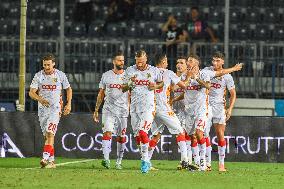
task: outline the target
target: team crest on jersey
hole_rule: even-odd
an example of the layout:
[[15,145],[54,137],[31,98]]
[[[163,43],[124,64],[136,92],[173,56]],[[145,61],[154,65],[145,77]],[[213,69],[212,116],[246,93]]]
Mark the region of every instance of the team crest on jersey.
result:
[[147,73],[147,77],[148,79],[151,78],[151,74],[149,73]]
[[55,83],[59,80],[57,78],[53,78],[53,82]]

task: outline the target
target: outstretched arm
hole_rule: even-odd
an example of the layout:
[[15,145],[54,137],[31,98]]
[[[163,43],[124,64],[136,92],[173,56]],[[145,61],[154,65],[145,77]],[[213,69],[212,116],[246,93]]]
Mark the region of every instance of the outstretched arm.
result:
[[240,63],[236,64],[236,65],[232,67],[227,69],[223,69],[218,71],[215,71],[215,76],[218,77],[223,76],[223,75],[238,71],[240,71],[242,69],[243,65],[243,63]]

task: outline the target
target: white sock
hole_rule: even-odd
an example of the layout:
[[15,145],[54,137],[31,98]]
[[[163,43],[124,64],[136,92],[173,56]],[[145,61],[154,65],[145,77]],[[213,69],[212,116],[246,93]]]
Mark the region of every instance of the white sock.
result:
[[226,149],[226,145],[224,146],[220,147],[222,146],[218,146],[219,161],[219,164],[224,164],[225,154]]
[[109,155],[111,151],[111,140],[102,140],[102,147],[104,158],[105,160],[109,160]]
[[55,157],[54,156],[50,156],[48,159],[49,162],[53,162],[55,159]]
[[149,158],[148,151],[148,147],[149,143],[143,144],[142,142],[140,146],[141,146],[141,160],[148,161],[148,156]]
[[193,157],[195,164],[199,166],[200,165],[200,161],[199,150],[198,146],[194,146],[196,147],[192,147],[192,151]]
[[188,162],[191,166],[192,163],[192,152],[191,145],[191,141],[186,141],[187,148],[187,152]]
[[202,144],[197,145],[199,146],[200,156],[200,166],[203,168],[207,167],[206,166],[205,158],[206,150],[206,143]]
[[50,153],[48,152],[43,152],[43,156],[42,156],[44,160],[48,161],[49,157],[50,157]]
[[185,141],[179,141],[178,144],[180,150],[181,156],[181,161],[186,161],[187,162],[188,161],[187,154],[187,146]]
[[119,164],[121,164],[122,159],[124,154],[124,152],[126,145],[125,143],[121,143],[117,142],[117,159],[116,163]]
[[155,147],[152,147],[151,150],[148,151],[148,156],[149,162],[151,160]]
[[211,145],[207,147],[206,148],[206,164],[207,166],[211,166],[211,155],[212,149]]

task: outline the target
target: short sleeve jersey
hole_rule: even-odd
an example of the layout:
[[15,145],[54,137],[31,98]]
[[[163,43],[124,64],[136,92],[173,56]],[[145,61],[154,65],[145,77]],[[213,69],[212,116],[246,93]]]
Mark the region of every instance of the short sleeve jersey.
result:
[[[212,106],[214,104],[225,103],[226,101],[225,97],[226,93],[226,89],[230,90],[235,88],[234,80],[233,79],[231,75],[232,74],[226,74],[220,77],[213,77],[211,80],[211,86],[209,94],[209,102]],[[212,66],[204,68],[204,69],[214,71],[214,70],[213,66]]]
[[136,65],[127,68],[125,72],[125,78],[124,82],[127,83],[129,82],[131,77],[136,77],[136,79],[133,85],[135,86],[131,89],[131,98],[130,111],[135,113],[151,111],[155,111],[155,97],[154,90],[149,90],[148,87],[151,82],[161,82],[162,80],[162,76],[159,69],[153,66],[147,64],[147,68],[145,70],[141,71],[137,69]]
[[[197,106],[198,107],[200,107],[204,105],[206,106],[206,103],[208,103],[208,92],[206,88],[201,86],[195,79],[191,79],[190,82],[189,86],[186,87],[185,94],[185,105],[193,108]],[[198,78],[206,82],[210,82],[210,79],[215,76],[215,72],[207,70],[201,69]]]
[[129,111],[129,104],[128,100],[129,94],[128,92],[122,92],[122,88],[123,80],[125,75],[125,71],[121,74],[117,74],[112,71],[114,70],[109,70],[103,74],[101,80],[99,84],[99,88],[105,90],[105,95],[103,109],[103,113],[107,113],[109,112],[122,117],[128,117]]
[[180,79],[173,71],[166,69],[159,68],[163,78],[164,86],[160,89],[155,90],[156,99],[157,107],[157,112],[162,111],[172,111],[172,109],[169,103],[170,97],[170,92],[171,86],[172,84],[176,85],[180,80]]
[[[53,106],[55,107],[59,107],[62,99],[61,97],[62,91],[62,89],[66,89],[70,87],[70,85],[65,73],[56,69],[55,69],[53,73],[49,75],[45,74],[45,73],[42,69],[40,72],[36,73],[34,77],[30,86],[30,88],[38,89],[38,95],[40,96],[49,102],[51,107]],[[42,106],[39,102],[38,105],[39,107],[43,107]]]

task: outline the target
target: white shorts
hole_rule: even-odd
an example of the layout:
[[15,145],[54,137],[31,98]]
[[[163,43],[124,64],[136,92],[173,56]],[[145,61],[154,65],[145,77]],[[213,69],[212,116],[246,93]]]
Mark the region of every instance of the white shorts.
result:
[[209,137],[209,135],[212,125],[212,107],[210,106],[208,106],[208,114],[206,124],[204,133],[204,137]]
[[157,112],[155,116],[154,121],[152,126],[151,131],[153,135],[157,135],[158,133],[162,133],[166,125],[171,134],[178,134],[183,133],[183,129],[184,130],[181,126],[181,124],[178,118],[174,112]]
[[102,127],[103,133],[107,132],[111,132],[115,135],[120,136],[125,136],[126,131],[127,127],[127,117],[121,117],[111,113],[103,113],[102,116]]
[[212,120],[213,124],[221,124],[226,125],[226,116],[224,104],[213,104],[212,107]]
[[193,135],[197,129],[202,131],[204,132],[207,120],[207,111],[204,107],[204,109],[199,109],[198,111],[194,111],[194,114],[190,109],[186,109],[185,112],[185,119],[186,127],[185,129],[188,135]]
[[56,134],[58,125],[60,119],[61,111],[61,107],[39,107],[38,112],[39,120],[41,129],[44,136],[45,136],[48,131],[54,135]]
[[140,130],[142,130],[147,133],[151,128],[154,118],[154,112],[150,111],[151,112],[140,112],[138,113],[134,112],[130,113],[131,117],[131,124],[133,131],[134,136],[135,138],[138,134]]

